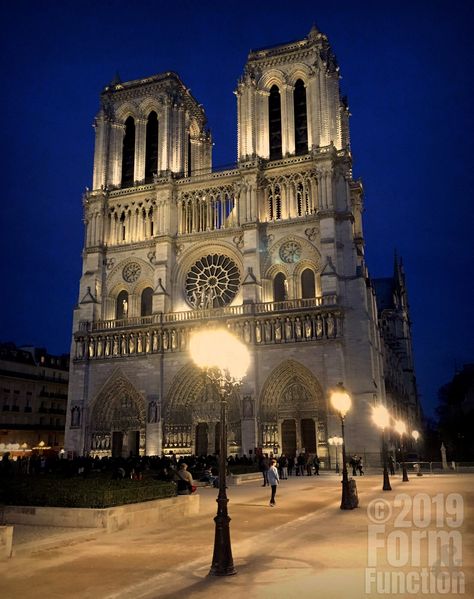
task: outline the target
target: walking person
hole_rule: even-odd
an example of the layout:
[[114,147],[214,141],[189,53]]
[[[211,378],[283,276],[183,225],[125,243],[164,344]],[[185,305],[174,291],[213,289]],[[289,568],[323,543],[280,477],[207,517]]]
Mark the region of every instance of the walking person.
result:
[[361,476],[364,474],[363,469],[363,461],[361,457],[359,457],[357,463],[357,468],[359,472],[360,477]]
[[261,456],[260,463],[260,471],[262,472],[263,478],[263,485],[261,486],[267,486],[268,482],[267,476],[269,467],[269,462],[267,454],[264,454],[264,456]]
[[278,471],[275,465],[277,463],[273,458],[270,462],[270,466],[267,473],[267,477],[268,483],[271,487],[271,493],[270,506],[273,507],[275,506],[275,498],[277,487],[279,483],[279,476]]

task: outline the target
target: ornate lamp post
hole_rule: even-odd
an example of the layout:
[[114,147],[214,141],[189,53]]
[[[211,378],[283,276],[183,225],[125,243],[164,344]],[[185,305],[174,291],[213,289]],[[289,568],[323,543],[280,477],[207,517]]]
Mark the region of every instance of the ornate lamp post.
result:
[[342,437],[335,436],[331,436],[333,437],[328,438],[328,442],[330,445],[335,447],[335,471],[338,475],[340,471],[339,467],[338,456],[338,447],[342,445]]
[[403,435],[406,434],[406,424],[400,420],[396,420],[394,427],[396,431],[400,436],[400,445],[402,464],[402,482],[407,482],[409,481],[405,462],[404,449]]
[[[417,430],[413,430],[412,432],[412,436],[415,442],[415,444],[418,451],[418,440],[420,436],[420,434]],[[417,476],[423,476],[421,470],[421,465],[419,462],[417,472]],[[418,458],[420,457],[418,453],[417,452]]]
[[220,398],[220,430],[219,491],[217,499],[217,514],[214,520],[216,525],[213,558],[209,574],[215,576],[228,576],[236,573],[233,562],[229,526],[230,520],[227,509],[228,500],[226,492],[227,442],[227,426],[226,421],[227,401],[234,388],[239,385],[247,370],[250,359],[247,347],[225,329],[210,329],[194,333],[190,341],[190,352],[193,360],[199,368],[203,369],[218,389]]
[[383,491],[388,491],[392,490],[389,478],[387,464],[387,454],[384,429],[389,426],[390,420],[390,416],[388,411],[384,405],[380,404],[372,407],[372,418],[374,422],[381,430],[382,449],[383,469]]
[[[341,509],[352,509],[357,506],[352,500],[347,470],[345,449],[344,426],[344,419],[351,406],[351,398],[349,394],[340,382],[335,389],[331,393],[330,401],[333,407],[339,414],[341,419],[342,447],[342,488]],[[355,486],[355,481],[352,482]]]

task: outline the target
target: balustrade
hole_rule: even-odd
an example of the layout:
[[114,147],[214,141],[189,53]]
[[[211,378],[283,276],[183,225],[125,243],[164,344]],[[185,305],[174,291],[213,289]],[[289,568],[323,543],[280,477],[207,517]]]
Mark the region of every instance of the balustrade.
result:
[[322,298],[302,299],[255,304],[246,304],[215,309],[195,310],[110,321],[98,321],[94,323],[81,323],[75,337],[76,346],[74,360],[99,359],[109,359],[126,356],[138,356],[153,353],[181,352],[187,350],[188,338],[193,329],[199,327],[203,321],[224,319],[231,331],[249,345],[301,343],[342,338],[343,314],[336,304],[336,296]]

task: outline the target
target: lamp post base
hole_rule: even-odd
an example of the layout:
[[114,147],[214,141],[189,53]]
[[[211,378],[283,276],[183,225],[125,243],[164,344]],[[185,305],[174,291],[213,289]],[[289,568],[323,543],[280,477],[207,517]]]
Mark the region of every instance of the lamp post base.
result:
[[233,561],[230,538],[230,529],[229,527],[230,517],[226,515],[218,514],[214,519],[216,526],[213,558],[211,568],[209,572],[209,576],[228,576],[236,574],[236,572]]

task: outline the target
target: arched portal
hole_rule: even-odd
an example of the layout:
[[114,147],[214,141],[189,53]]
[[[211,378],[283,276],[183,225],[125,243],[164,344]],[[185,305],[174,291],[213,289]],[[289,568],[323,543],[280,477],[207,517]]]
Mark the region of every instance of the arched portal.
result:
[[145,412],[145,402],[143,398],[124,375],[117,371],[111,378],[91,403],[89,426],[90,436],[90,446],[89,450],[92,455],[120,457],[143,455],[145,450],[145,429],[146,425]]
[[306,367],[293,360],[287,360],[281,364],[270,373],[261,393],[259,407],[259,443],[264,450],[271,451],[276,447],[286,455],[294,455],[303,450],[308,453],[318,455],[322,461],[328,456],[327,443],[327,408],[322,388],[317,379]]
[[[220,433],[220,398],[217,390],[199,369],[190,365],[180,370],[175,377],[170,388],[163,412],[163,450],[178,453],[206,453],[213,452],[218,445],[218,437]],[[228,453],[240,453],[241,447],[241,426],[240,403],[238,393],[234,392],[228,400],[227,409],[227,425]]]

